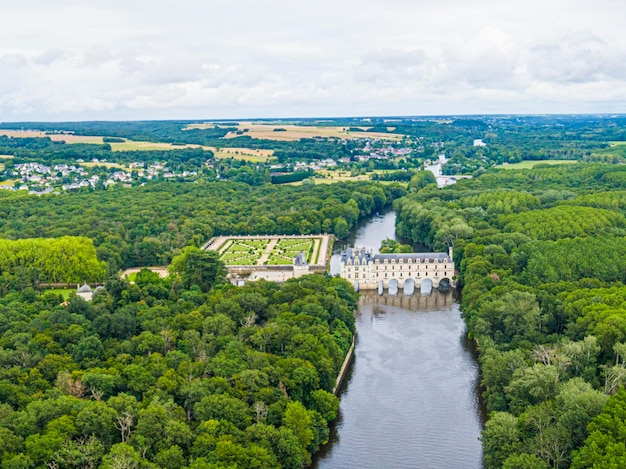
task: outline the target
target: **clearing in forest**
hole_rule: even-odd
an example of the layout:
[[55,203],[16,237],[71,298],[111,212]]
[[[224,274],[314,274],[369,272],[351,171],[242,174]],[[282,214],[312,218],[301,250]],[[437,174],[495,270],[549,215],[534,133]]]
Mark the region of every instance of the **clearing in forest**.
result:
[[577,160],[525,160],[518,163],[508,164],[510,163],[505,163],[496,166],[496,168],[505,169],[530,169],[537,165],[542,164],[554,165],[567,164],[574,164],[580,162]]

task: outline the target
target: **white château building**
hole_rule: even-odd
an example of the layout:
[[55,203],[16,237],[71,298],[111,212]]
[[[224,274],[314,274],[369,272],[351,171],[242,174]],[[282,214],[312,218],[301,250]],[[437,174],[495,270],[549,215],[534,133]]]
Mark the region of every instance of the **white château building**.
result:
[[446,253],[414,253],[374,254],[364,248],[349,248],[341,252],[340,277],[346,279],[362,290],[377,289],[382,281],[383,288],[389,288],[391,281],[395,288],[403,288],[411,284],[416,288],[421,288],[423,283],[429,289],[433,287],[438,288],[441,281],[445,279],[444,284],[449,283],[453,276],[455,268],[452,255],[452,248]]

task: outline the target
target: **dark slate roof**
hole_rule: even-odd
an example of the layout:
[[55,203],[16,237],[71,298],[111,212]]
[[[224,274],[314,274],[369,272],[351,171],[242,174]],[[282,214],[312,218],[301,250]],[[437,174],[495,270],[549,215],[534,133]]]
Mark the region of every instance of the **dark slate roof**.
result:
[[341,263],[347,263],[348,259],[358,259],[360,264],[366,263],[372,259],[371,252],[364,249],[354,248],[349,248],[341,252]]
[[430,261],[447,262],[452,262],[448,254],[448,253],[439,252],[441,253],[405,253],[383,254],[377,254],[373,256],[374,261],[379,260],[383,261],[386,259],[390,260],[393,259],[419,259],[420,262]]

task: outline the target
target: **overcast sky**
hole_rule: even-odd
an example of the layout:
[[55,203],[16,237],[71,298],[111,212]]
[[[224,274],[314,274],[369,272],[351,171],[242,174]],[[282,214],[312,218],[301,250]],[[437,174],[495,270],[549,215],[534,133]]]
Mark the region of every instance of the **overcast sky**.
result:
[[291,0],[100,0],[1,0],[0,33],[0,121],[34,120],[137,119],[218,119],[222,118],[511,113],[626,113],[626,0],[318,0],[306,2]]

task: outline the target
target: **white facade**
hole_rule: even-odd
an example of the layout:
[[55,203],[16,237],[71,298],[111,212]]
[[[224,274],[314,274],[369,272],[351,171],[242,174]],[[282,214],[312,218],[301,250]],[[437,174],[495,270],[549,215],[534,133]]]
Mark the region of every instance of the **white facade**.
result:
[[446,278],[449,282],[454,274],[454,263],[452,259],[452,252],[446,253],[417,253],[395,254],[374,254],[362,248],[360,249],[348,249],[342,253],[340,269],[340,276],[354,284],[358,283],[359,289],[376,289],[382,279],[384,288],[389,288],[389,282],[393,279],[397,280],[399,288],[403,288],[405,282],[409,279],[413,279],[416,288],[420,287],[423,279],[430,279],[434,288],[438,287],[441,280]]

